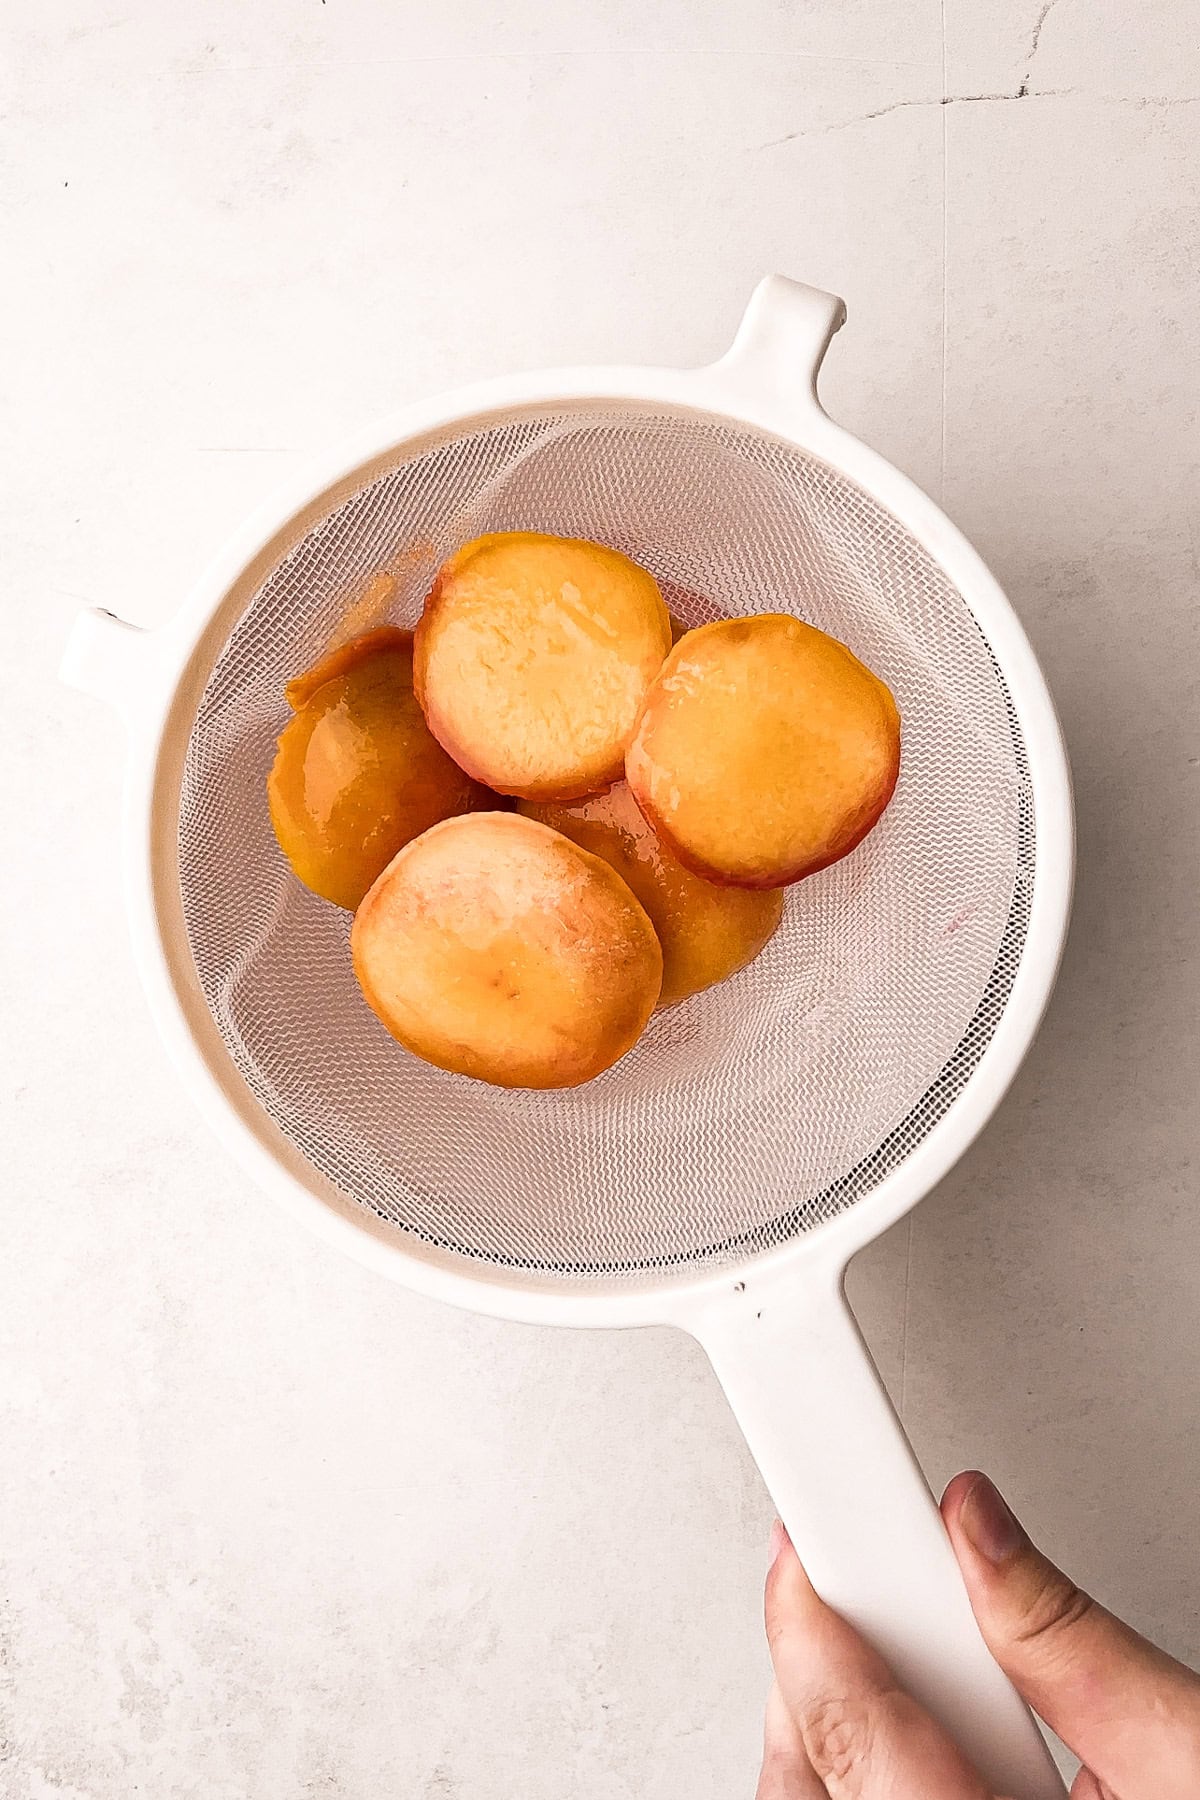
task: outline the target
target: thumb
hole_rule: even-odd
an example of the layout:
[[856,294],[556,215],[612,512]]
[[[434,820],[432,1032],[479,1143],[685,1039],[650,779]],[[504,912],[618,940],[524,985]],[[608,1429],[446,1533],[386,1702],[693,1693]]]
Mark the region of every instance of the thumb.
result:
[[956,1476],[943,1497],[942,1511],[981,1631],[991,1651],[1029,1703],[1100,1780],[1122,1795],[1150,1794],[1157,1800],[1192,1800],[1200,1790],[1200,1678],[1110,1615],[1050,1562],[1032,1543],[991,1482],[977,1471]]

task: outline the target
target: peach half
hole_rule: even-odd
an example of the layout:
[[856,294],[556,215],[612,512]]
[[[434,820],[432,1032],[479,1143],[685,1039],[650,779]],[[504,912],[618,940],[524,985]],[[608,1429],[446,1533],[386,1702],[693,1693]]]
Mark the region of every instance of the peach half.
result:
[[543,822],[610,864],[625,880],[649,916],[663,949],[663,979],[659,1006],[669,1006],[727,978],[753,960],[776,930],[782,915],[784,896],[780,889],[757,892],[712,883],[686,870],[663,844],[642,813],[624,781],[604,794],[573,802],[519,802],[518,812]]
[[416,631],[415,687],[433,734],[458,764],[495,791],[528,799],[576,798],[602,789],[621,777],[624,755],[643,698],[671,645],[671,623],[656,582],[642,567],[614,549],[587,541],[521,531],[485,535],[466,544],[441,568]]
[[648,692],[627,756],[627,778],[638,804],[661,837],[684,865],[710,880],[753,889],[779,888],[842,859],[866,836],[883,812],[895,788],[900,762],[900,718],[891,692],[844,644],[788,615],[766,614],[711,623],[689,632],[672,651]]
[[287,685],[287,699],[297,710],[281,734],[267,785],[270,815],[279,845],[299,880],[323,898],[351,911],[401,847],[433,824],[460,812],[497,805],[496,799],[461,771],[429,732],[412,687],[412,633],[387,626],[341,647]]
[[348,673],[358,666],[383,653],[407,653],[411,662],[413,632],[394,626],[382,626],[340,644],[330,650],[311,668],[290,679],[285,686],[285,698],[292,711],[298,711],[308,704],[325,683]]
[[638,1040],[659,998],[663,955],[649,919],[629,888],[608,864],[541,823],[510,813],[476,813],[436,825],[400,852],[372,887],[356,914],[351,934],[352,961],[364,996],[390,1033],[411,1052],[436,1066],[503,1087],[566,1088],[585,1082],[615,1063]]

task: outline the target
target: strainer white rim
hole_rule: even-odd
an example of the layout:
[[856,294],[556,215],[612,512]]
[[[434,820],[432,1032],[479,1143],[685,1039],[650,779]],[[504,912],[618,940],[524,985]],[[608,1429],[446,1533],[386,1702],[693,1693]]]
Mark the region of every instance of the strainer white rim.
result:
[[[732,351],[715,365],[692,371],[629,368],[567,369],[495,379],[407,407],[357,434],[290,482],[248,521],[207,568],[174,618],[154,632],[138,631],[94,610],[81,616],[66,654],[64,678],[117,704],[131,736],[124,795],[122,863],[136,959],[158,1029],[207,1121],[256,1181],[312,1228],[366,1265],[438,1299],[517,1320],[584,1325],[684,1324],[714,1295],[755,1278],[755,1286],[802,1259],[838,1268],[929,1191],[959,1158],[997,1107],[1037,1030],[1059,964],[1068,919],[1072,881],[1072,808],[1067,760],[1053,704],[1027,638],[1004,594],[975,551],[923,491],[824,414],[815,396],[815,371],[842,314],[839,301],[770,277],[758,290]],[[1028,927],[1009,1000],[979,1063],[946,1112],[902,1162],[845,1212],[731,1270],[723,1266],[642,1287],[471,1265],[433,1247],[407,1243],[394,1228],[341,1194],[313,1170],[266,1117],[231,1063],[195,981],[178,898],[174,846],[178,777],[191,716],[216,653],[242,604],[248,569],[271,566],[308,511],[326,509],[330,490],[357,484],[363,470],[490,415],[592,401],[698,411],[775,435],[817,457],[884,505],[927,549],[968,604],[1003,671],[1026,745],[1039,845]]]

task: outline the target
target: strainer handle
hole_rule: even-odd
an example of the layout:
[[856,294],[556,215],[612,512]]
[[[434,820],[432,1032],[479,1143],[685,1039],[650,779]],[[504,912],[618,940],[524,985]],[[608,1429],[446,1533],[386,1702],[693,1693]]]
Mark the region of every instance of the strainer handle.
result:
[[1062,1800],[1065,1790],[1037,1724],[983,1643],[936,1505],[843,1294],[841,1273],[822,1269],[818,1281],[790,1277],[756,1281],[752,1272],[690,1327],[706,1349],[791,1538],[818,1592],[878,1649],[901,1684],[946,1726],[995,1792],[1021,1800]]
[[785,433],[820,411],[816,386],[819,369],[833,336],[845,322],[847,308],[840,297],[776,273],[763,278],[753,291],[730,349],[715,363],[695,375],[709,390],[709,401],[738,413],[749,407]]
[[127,721],[148,688],[147,673],[160,634],[128,623],[102,607],[89,607],[80,611],[73,621],[59,667],[59,677],[66,685],[112,705]]

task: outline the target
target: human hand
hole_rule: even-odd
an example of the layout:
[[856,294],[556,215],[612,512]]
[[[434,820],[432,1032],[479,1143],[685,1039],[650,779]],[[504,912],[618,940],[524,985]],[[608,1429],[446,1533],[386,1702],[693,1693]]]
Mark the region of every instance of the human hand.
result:
[[[1072,1800],[1196,1800],[1200,1793],[1200,1677],[1152,1645],[1087,1597],[1034,1547],[986,1476],[971,1472],[957,1476],[943,1496],[942,1512],[982,1634],[996,1659],[1031,1705],[1085,1764],[1072,1787]],[[939,1725],[895,1685],[884,1663],[843,1620],[816,1596],[782,1527],[776,1525],[766,1589],[766,1625],[776,1679],[767,1708],[763,1765],[756,1800],[997,1800]]]

